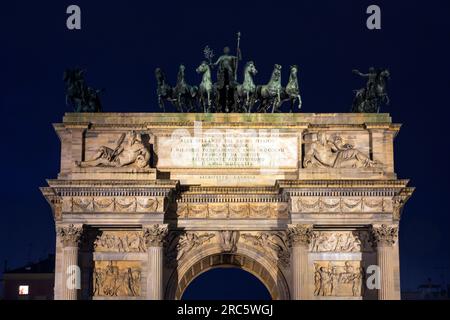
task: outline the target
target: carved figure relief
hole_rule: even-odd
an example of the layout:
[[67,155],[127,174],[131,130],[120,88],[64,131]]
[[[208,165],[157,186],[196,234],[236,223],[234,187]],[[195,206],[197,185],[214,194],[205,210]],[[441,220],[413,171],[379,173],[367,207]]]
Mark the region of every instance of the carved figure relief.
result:
[[120,297],[131,296],[139,296],[141,287],[141,273],[140,262],[136,261],[96,261],[93,273],[93,295],[96,296]]
[[166,249],[167,265],[172,266],[178,261],[182,259],[185,255],[195,248],[199,247],[204,244],[208,242],[215,237],[215,233],[211,233],[205,232],[204,233],[192,232],[181,233],[177,232],[172,232],[169,236]]
[[142,141],[142,136],[133,131],[122,134],[116,144],[113,148],[106,146],[101,146],[90,160],[78,162],[75,164],[80,167],[126,167],[145,168],[149,167],[150,153]]
[[225,231],[220,231],[219,233],[220,245],[222,249],[223,252],[227,252],[231,253],[236,251],[237,247],[236,246],[238,241],[239,233],[238,231],[233,231],[227,230]]
[[257,234],[253,234],[247,233],[241,234],[242,239],[247,242],[256,247],[268,255],[266,256],[272,259],[272,260],[281,262],[282,266],[285,267],[289,266],[290,252],[287,243],[287,239],[285,234],[281,232],[270,233],[262,232]]
[[313,252],[369,252],[373,250],[369,232],[365,231],[315,231],[313,234],[310,246],[310,251]]
[[358,297],[364,295],[363,291],[365,274],[360,261],[316,261],[314,264],[314,296],[350,296]]
[[146,252],[145,240],[141,232],[119,231],[103,231],[101,235],[97,237],[94,243],[94,247],[97,252]]
[[361,168],[374,167],[378,165],[378,163],[370,159],[368,155],[365,154],[352,145],[344,142],[341,136],[336,134],[328,135],[322,131],[317,133],[309,133],[304,136],[305,154],[303,165],[306,168]]

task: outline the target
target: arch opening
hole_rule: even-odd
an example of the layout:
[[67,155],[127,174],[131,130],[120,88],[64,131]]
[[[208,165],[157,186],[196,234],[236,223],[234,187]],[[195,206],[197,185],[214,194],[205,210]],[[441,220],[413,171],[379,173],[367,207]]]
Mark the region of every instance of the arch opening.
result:
[[181,300],[271,300],[272,298],[269,291],[263,283],[255,276],[249,272],[234,266],[221,266],[212,268],[198,275],[186,288],[182,295]]
[[184,271],[180,273],[178,269],[173,272],[166,291],[166,299],[173,299],[178,300],[182,299],[187,288],[196,278],[209,271],[216,269],[240,269],[240,271],[250,273],[255,279],[260,281],[269,294],[268,299],[278,300],[279,299],[288,299],[289,295],[285,282],[284,277],[280,276],[275,277],[258,261],[245,255],[237,253],[232,254],[228,253],[216,253],[204,257],[191,264],[188,268],[183,268]]

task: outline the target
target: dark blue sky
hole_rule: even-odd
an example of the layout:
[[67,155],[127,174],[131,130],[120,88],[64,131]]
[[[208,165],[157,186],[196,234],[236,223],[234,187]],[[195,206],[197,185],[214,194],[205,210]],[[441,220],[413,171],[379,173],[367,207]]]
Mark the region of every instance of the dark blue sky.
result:
[[[266,82],[275,63],[283,65],[285,71],[291,63],[299,65],[304,112],[348,112],[352,101],[352,91],[364,84],[350,72],[354,68],[365,70],[372,65],[390,68],[392,77],[389,87],[392,104],[383,110],[390,112],[395,122],[404,124],[395,144],[396,170],[400,178],[409,178],[417,190],[405,209],[400,231],[402,288],[412,288],[430,276],[437,280],[442,272],[450,282],[449,183],[449,149],[448,131],[450,79],[450,3],[446,1],[339,1],[335,0],[301,1],[95,1],[3,1],[0,7],[0,91],[2,152],[1,161],[2,176],[0,242],[0,260],[8,259],[11,266],[19,266],[30,258],[34,260],[54,250],[54,227],[50,210],[37,187],[46,185],[45,178],[55,178],[59,169],[59,141],[50,123],[61,121],[64,112],[70,111],[64,103],[63,69],[74,66],[86,67],[89,85],[107,89],[103,97],[104,110],[112,112],[157,111],[153,71],[158,65],[164,69],[170,81],[174,82],[179,62],[186,64],[188,80],[192,83],[201,81],[194,69],[204,57],[202,51],[206,43],[219,54],[224,45],[235,46],[235,32],[242,31],[242,49],[244,61],[254,60],[259,71],[257,82]],[[367,6],[376,3],[382,8],[382,31],[370,31],[365,27]],[[66,30],[66,6],[77,3],[82,9],[82,31]],[[288,75],[284,72],[284,84]]]

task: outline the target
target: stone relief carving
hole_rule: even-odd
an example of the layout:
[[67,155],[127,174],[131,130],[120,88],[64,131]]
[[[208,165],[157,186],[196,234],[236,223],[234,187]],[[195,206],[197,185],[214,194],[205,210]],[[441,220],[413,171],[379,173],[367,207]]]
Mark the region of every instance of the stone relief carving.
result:
[[78,162],[75,164],[80,167],[126,167],[145,168],[149,167],[150,153],[142,141],[142,136],[134,131],[129,132],[121,135],[115,147],[112,148],[105,146],[100,147],[90,160]]
[[57,236],[59,237],[61,241],[64,246],[77,246],[80,242],[83,233],[83,229],[82,225],[76,225],[70,224],[72,225],[64,226],[58,226],[56,229]]
[[305,154],[303,164],[305,168],[363,168],[379,166],[379,163],[371,160],[368,155],[365,154],[350,144],[344,142],[341,136],[337,134],[328,135],[324,132],[320,132],[316,133],[308,133],[304,136]]
[[324,212],[348,213],[355,212],[388,212],[392,210],[392,199],[376,198],[352,197],[343,198],[323,197],[300,197],[294,202],[293,209],[297,212],[309,212],[307,213]]
[[145,240],[145,243],[147,247],[158,247],[163,246],[164,240],[168,233],[168,227],[169,226],[165,225],[154,224],[147,227],[144,227],[144,231],[143,236]]
[[290,257],[290,251],[287,243],[287,239],[284,232],[279,232],[269,233],[265,232],[260,233],[256,234],[245,233],[241,234],[241,238],[245,241],[256,247],[265,253],[267,257],[275,261],[279,261],[283,267],[289,267]]
[[140,212],[144,213],[153,212],[161,212],[163,209],[161,202],[157,197],[72,197],[64,199],[63,204],[64,212],[114,212],[125,213]]
[[316,261],[314,264],[314,296],[351,296],[358,297],[364,295],[363,288],[365,274],[360,261]]
[[172,265],[177,261],[181,260],[184,256],[192,250],[208,242],[215,237],[215,233],[201,232],[187,232],[185,233],[176,232],[172,233],[169,239],[166,254],[168,262],[168,265]]
[[369,232],[367,231],[315,231],[312,235],[310,246],[310,251],[313,252],[371,252],[373,247]]
[[126,232],[116,231],[103,231],[101,235],[95,240],[94,245],[95,251],[100,252],[146,252],[145,240],[141,232],[125,231]]
[[285,203],[266,203],[262,204],[258,203],[235,203],[213,204],[205,203],[201,204],[191,203],[178,203],[177,216],[185,218],[274,218],[287,217],[289,212],[289,206]]
[[309,245],[311,241],[313,234],[313,226],[311,225],[304,225],[299,224],[295,225],[288,225],[287,234],[289,241],[291,246],[302,245]]
[[96,261],[93,273],[93,295],[96,296],[118,297],[135,296],[139,296],[141,289],[141,273],[140,262],[134,261]]
[[233,231],[228,230],[224,231],[220,231],[219,234],[219,239],[221,248],[223,252],[226,252],[231,253],[236,252],[237,248],[237,244],[239,236],[239,231]]
[[393,245],[397,242],[398,238],[398,225],[388,225],[383,224],[379,225],[373,225],[372,232],[373,237],[377,245]]

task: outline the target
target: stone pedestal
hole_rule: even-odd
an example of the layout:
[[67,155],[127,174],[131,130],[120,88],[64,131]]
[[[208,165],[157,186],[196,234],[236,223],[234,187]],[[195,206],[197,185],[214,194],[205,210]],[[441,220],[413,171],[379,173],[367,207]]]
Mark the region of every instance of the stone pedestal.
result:
[[81,275],[79,274],[80,270],[78,263],[78,248],[82,233],[82,225],[68,225],[70,226],[57,227],[57,236],[60,240],[62,245],[61,256],[61,266],[62,268],[60,277],[56,283],[55,281],[55,300],[77,300],[78,294],[77,290],[80,289],[80,283]]
[[399,300],[400,298],[399,282],[398,269],[398,248],[397,244],[398,234],[398,225],[373,225],[373,235],[377,245],[377,259],[380,270],[380,287],[378,291],[378,296],[379,300]]
[[292,248],[291,261],[292,282],[291,287],[292,292],[291,297],[294,300],[306,300],[310,299],[308,284],[308,250],[312,232],[312,225],[289,225],[288,229],[288,233]]
[[147,300],[164,300],[163,273],[163,242],[168,230],[168,225],[161,225],[155,224],[144,228],[144,235],[147,247],[148,261],[147,294]]

